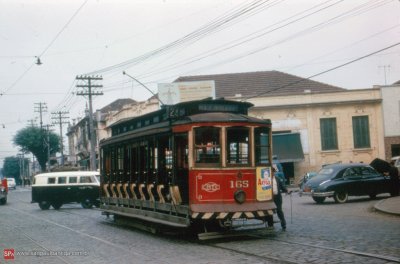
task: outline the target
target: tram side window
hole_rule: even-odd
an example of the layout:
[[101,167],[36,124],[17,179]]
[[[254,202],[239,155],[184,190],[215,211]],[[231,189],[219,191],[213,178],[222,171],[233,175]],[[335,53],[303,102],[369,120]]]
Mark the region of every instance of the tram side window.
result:
[[220,139],[220,128],[212,127],[202,127],[194,129],[195,137],[195,161],[199,164],[220,163],[221,150]]
[[227,129],[227,163],[232,165],[233,164],[249,164],[249,129],[241,127],[233,127]]
[[256,164],[268,164],[270,163],[269,158],[269,151],[270,147],[269,145],[270,129],[265,127],[255,128],[255,154]]

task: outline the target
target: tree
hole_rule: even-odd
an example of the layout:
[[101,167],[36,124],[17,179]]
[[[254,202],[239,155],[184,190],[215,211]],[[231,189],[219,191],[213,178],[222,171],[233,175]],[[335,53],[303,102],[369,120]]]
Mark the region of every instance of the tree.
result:
[[3,166],[2,173],[5,177],[11,177],[15,179],[17,183],[19,183],[21,179],[21,177],[23,177],[21,169],[22,162],[24,162],[24,168],[28,168],[29,160],[26,158],[21,159],[20,157],[10,156],[11,157],[6,157],[4,160]]
[[[41,167],[41,171],[46,171],[46,163],[48,159],[48,146],[50,146],[50,156],[53,155],[60,150],[59,140],[59,136],[51,131],[47,135],[47,131],[37,127],[31,126],[22,129],[18,131],[13,140],[15,145],[21,147],[21,152],[31,152],[35,156]],[[46,142],[49,137],[49,143]]]
[[2,172],[4,176],[9,177],[16,178],[14,179],[19,179],[20,169],[19,162],[20,162],[18,157],[13,157],[6,157],[4,160]]

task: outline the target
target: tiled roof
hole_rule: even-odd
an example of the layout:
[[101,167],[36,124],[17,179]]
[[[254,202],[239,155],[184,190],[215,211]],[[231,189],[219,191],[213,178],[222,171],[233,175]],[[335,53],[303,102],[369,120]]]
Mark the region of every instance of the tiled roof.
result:
[[304,90],[308,90],[312,93],[321,93],[346,91],[346,89],[307,79],[277,71],[261,71],[259,72],[233,73],[212,75],[186,76],[180,77],[174,81],[177,82],[199,81],[210,80],[214,80],[216,87],[216,97],[232,97],[239,94],[243,97],[262,96],[294,95],[299,94],[304,94]]
[[118,99],[114,101],[106,106],[100,109],[100,110],[102,113],[106,113],[112,111],[118,111],[122,109],[123,107],[124,106],[128,104],[136,103],[136,101],[132,99],[128,98],[124,98],[122,99]]

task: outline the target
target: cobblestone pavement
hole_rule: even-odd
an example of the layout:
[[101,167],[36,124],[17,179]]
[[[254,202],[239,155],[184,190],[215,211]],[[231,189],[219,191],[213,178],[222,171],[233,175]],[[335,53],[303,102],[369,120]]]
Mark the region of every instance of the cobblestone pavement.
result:
[[[378,197],[378,201],[364,198],[355,198],[344,204],[336,204],[328,199],[323,205],[315,204],[310,197],[300,197],[296,194],[284,197],[284,208],[288,224],[286,233],[281,231],[278,223],[274,232],[260,232],[250,237],[228,238],[213,241],[200,242],[176,236],[164,235],[155,235],[135,229],[116,225],[97,210],[86,210],[77,205],[64,205],[59,211],[53,210],[42,211],[36,204],[30,204],[30,189],[17,188],[17,191],[10,191],[8,202],[5,206],[0,206],[0,250],[15,249],[15,263],[173,263],[400,263],[400,217],[381,213],[374,211],[373,205],[385,196]],[[20,256],[16,254],[30,254],[30,256]],[[1,255],[0,263],[6,262]],[[41,254],[46,256],[31,256]]]

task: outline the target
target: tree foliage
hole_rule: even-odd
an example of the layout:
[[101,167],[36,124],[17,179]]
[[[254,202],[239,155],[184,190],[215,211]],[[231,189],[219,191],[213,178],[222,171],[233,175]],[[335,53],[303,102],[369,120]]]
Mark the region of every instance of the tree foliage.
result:
[[6,157],[4,160],[2,172],[5,177],[11,177],[17,179],[19,179],[20,170],[19,161],[20,161],[18,157],[13,157],[13,156],[11,157]]
[[[41,167],[42,172],[46,170],[46,163],[48,159],[48,146],[50,146],[50,156],[53,155],[60,150],[59,139],[58,135],[50,131],[48,135],[46,130],[42,129],[38,127],[31,126],[22,129],[18,131],[13,140],[15,145],[19,146],[23,152],[31,152],[35,156]],[[47,140],[49,137],[49,144],[47,144]]]

